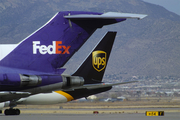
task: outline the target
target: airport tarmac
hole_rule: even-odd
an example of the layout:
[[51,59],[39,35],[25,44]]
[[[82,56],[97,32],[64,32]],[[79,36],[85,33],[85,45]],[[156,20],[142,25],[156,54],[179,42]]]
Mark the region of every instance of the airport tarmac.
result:
[[75,109],[70,109],[60,108],[62,109],[54,108],[45,108],[47,109],[41,108],[31,108],[25,109],[27,108],[19,109],[21,110],[21,114],[93,114],[94,111],[98,111],[99,114],[120,114],[129,113],[127,114],[140,113],[145,114],[147,110],[148,111],[164,111],[166,113],[180,113],[180,108],[178,107],[179,108],[174,107],[176,108],[116,108],[118,109],[114,108],[88,108],[84,109],[80,108],[81,109],[73,108]]
[[[51,106],[53,105],[47,106],[19,106],[17,107],[21,110],[21,114],[18,116],[5,116],[4,114],[0,114],[0,120],[51,120],[94,120],[92,119],[99,120],[171,120],[180,120],[180,104],[174,104],[170,105],[166,104],[160,105],[151,105],[123,106],[124,105],[118,106],[121,103],[116,104],[116,103],[109,104],[107,107],[107,103],[104,105],[100,106],[102,104],[98,104],[99,106],[95,105],[97,104],[91,103],[91,105],[87,104],[83,104],[85,105],[84,107],[82,103],[78,104],[72,104],[68,103],[70,104],[59,105]],[[147,116],[145,115],[146,111],[164,111],[165,116]],[[94,110],[99,112],[99,114],[93,114]]]
[[10,116],[0,115],[0,119],[3,120],[179,120],[180,118],[180,114],[178,113],[165,113],[165,116],[145,116],[145,114],[141,113],[135,113],[131,114],[126,113],[122,114],[22,114],[18,116]]

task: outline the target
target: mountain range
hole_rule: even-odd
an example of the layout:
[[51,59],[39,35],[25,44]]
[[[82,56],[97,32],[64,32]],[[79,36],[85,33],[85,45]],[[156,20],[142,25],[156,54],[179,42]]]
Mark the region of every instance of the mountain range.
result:
[[68,70],[64,73],[72,74],[85,58],[94,46],[103,36],[107,31],[116,31],[118,32],[115,43],[113,47],[112,53],[108,64],[105,77],[108,78],[108,76],[115,76],[118,78],[126,78],[134,76],[149,76],[153,77],[158,76],[173,76],[180,77],[180,46],[180,17],[176,14],[171,12],[160,6],[148,3],[141,0],[90,0],[88,1],[80,0],[21,0],[15,1],[9,0],[0,1],[0,44],[13,43],[18,43],[30,34],[47,22],[56,12],[63,11],[87,11],[102,12],[102,13],[111,11],[116,12],[132,13],[147,14],[148,16],[141,20],[129,19],[124,22],[112,25],[106,26],[96,31],[83,46],[72,58],[65,66]]

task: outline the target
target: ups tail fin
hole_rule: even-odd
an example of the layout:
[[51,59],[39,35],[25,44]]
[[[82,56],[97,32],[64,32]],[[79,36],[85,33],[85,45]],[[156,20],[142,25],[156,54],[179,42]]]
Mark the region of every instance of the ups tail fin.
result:
[[85,82],[85,84],[90,84],[99,83],[101,82],[106,68],[111,51],[115,38],[117,32],[107,32],[107,33],[102,39],[96,46],[87,58],[72,76],[80,76],[84,78]]

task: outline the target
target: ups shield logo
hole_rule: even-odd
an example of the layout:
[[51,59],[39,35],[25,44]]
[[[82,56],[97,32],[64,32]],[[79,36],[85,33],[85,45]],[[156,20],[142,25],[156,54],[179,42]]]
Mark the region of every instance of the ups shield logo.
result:
[[106,66],[106,52],[102,51],[94,51],[92,54],[92,64],[95,70],[97,70],[99,72],[103,70]]

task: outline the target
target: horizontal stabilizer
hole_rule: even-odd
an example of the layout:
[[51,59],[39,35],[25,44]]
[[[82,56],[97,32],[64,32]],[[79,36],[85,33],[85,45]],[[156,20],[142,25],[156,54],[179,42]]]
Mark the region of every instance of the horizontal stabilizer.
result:
[[143,14],[139,14],[125,13],[112,12],[109,12],[99,15],[82,14],[72,15],[64,16],[64,18],[69,19],[129,19],[127,18],[136,19],[142,19],[146,17],[148,15]]
[[137,81],[128,81],[128,82],[114,83],[103,83],[91,84],[87,84],[82,86],[69,88],[70,89],[65,89],[65,91],[72,91],[76,89],[96,89],[101,88],[112,87],[112,86],[125,84],[139,82]]

